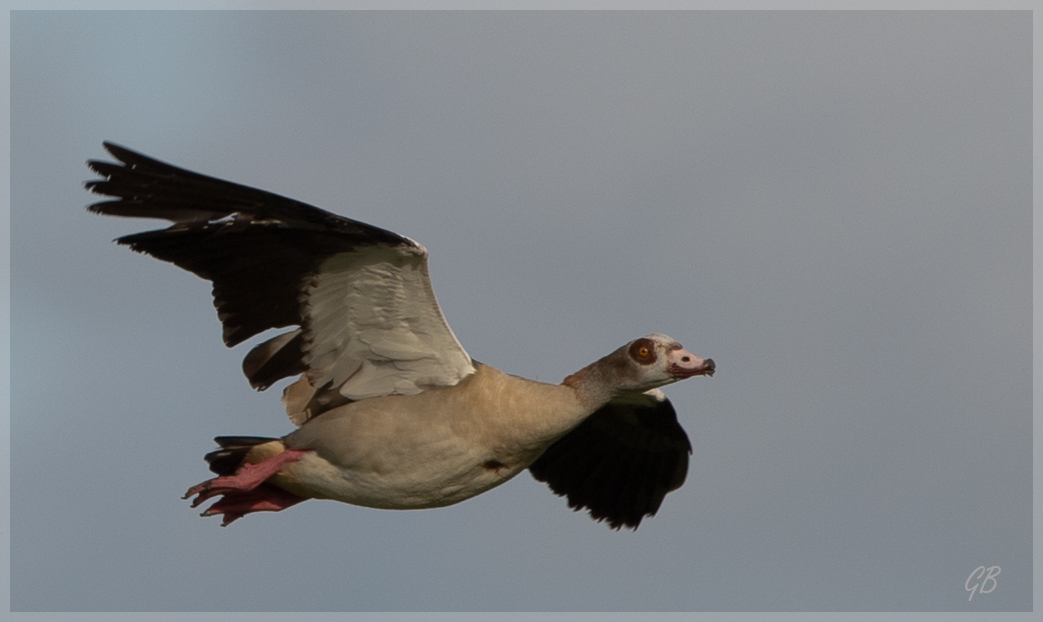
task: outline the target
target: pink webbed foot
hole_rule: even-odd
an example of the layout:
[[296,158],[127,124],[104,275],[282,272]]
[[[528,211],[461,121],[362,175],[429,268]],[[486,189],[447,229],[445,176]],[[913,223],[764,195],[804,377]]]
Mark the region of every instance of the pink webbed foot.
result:
[[223,493],[223,497],[200,514],[205,517],[223,515],[222,526],[226,526],[249,513],[263,511],[276,512],[299,503],[305,499],[273,485],[263,483],[250,491],[231,491]]
[[224,526],[248,513],[256,511],[278,511],[299,502],[304,499],[272,485],[261,485],[269,478],[277,473],[285,466],[300,459],[308,450],[296,450],[288,449],[258,464],[243,464],[233,475],[221,476],[203,482],[189,489],[183,498],[187,499],[196,494],[191,507],[196,507],[205,501],[217,495],[223,495],[222,499],[206,510],[202,515],[207,516],[225,514]]

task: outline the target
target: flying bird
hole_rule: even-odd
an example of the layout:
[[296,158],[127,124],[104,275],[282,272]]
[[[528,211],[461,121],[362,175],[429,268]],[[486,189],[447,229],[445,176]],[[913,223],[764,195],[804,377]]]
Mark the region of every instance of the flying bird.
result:
[[450,329],[437,302],[428,275],[427,250],[412,239],[272,193],[187,171],[106,141],[105,148],[117,162],[90,160],[87,165],[102,178],[85,183],[88,190],[110,198],[89,206],[90,212],[115,216],[154,218],[173,222],[168,228],[119,237],[117,243],[176,265],[212,282],[214,302],[228,348],[275,327],[291,329],[254,346],[245,356],[243,370],[252,387],[262,390],[285,378],[297,377],[284,390],[282,401],[295,430],[283,437],[218,436],[217,449],[204,456],[215,477],[188,489],[193,507],[219,496],[201,515],[222,516],[224,526],[252,512],[282,510],[308,499],[329,499],[372,508],[409,509],[443,507],[463,501],[504,483],[526,469],[577,509],[614,528],[637,528],[644,517],[656,514],[666,494],[683,485],[692,448],[671,404],[657,387],[716,371],[713,360],[699,358],[662,333],[633,340],[554,385],[513,376],[471,359]]

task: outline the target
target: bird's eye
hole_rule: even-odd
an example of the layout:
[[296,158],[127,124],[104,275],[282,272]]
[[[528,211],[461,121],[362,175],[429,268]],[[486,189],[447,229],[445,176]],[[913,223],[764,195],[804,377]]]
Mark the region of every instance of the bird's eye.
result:
[[654,344],[648,339],[638,339],[630,346],[629,353],[630,357],[638,363],[642,365],[648,365],[654,363],[657,357]]

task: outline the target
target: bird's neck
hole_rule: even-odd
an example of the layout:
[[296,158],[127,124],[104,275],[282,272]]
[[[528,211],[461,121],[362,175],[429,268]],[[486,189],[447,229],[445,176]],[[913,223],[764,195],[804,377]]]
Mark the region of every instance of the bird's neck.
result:
[[615,355],[609,355],[581,369],[565,378],[562,384],[573,389],[578,399],[589,412],[594,412],[616,396],[620,370],[618,365],[614,363]]

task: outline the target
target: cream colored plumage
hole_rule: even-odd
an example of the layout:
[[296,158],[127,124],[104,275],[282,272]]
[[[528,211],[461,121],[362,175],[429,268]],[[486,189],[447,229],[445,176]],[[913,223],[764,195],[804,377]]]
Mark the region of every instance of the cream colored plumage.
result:
[[[408,396],[377,397],[342,406],[325,413],[281,441],[289,448],[314,450],[314,454],[286,468],[286,485],[278,477],[272,482],[301,496],[323,497],[369,507],[408,509],[445,506],[465,500],[510,479],[534,462],[548,445],[577,425],[590,411],[569,387],[533,382],[481,365],[475,373],[455,385]],[[475,417],[463,417],[460,413],[482,413]]]
[[217,437],[220,448],[206,456],[217,477],[189,489],[195,504],[221,496],[203,515],[224,514],[224,525],[252,511],[279,511],[309,498],[331,499],[368,507],[395,509],[440,507],[462,501],[503,483],[527,468],[577,509],[588,508],[595,519],[635,529],[644,516],[655,514],[665,494],[683,484],[691,446],[670,404],[656,388],[694,375],[712,375],[716,365],[691,354],[670,338],[658,333],[634,340],[555,385],[528,380],[473,362],[448,327],[431,289],[425,248],[410,239],[274,194],[193,173],[106,142],[117,163],[90,161],[90,167],[104,178],[87,183],[88,189],[115,199],[91,205],[90,211],[112,215],[163,218],[175,223],[166,229],[127,236],[117,241],[212,280],[215,303],[229,347],[271,328],[297,326],[252,348],[244,360],[244,371],[253,386],[263,389],[283,378],[301,376],[284,391],[283,401],[290,419],[300,427],[283,438]]

